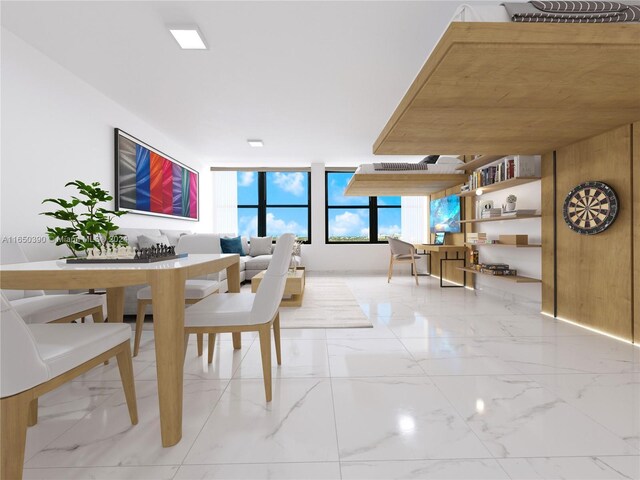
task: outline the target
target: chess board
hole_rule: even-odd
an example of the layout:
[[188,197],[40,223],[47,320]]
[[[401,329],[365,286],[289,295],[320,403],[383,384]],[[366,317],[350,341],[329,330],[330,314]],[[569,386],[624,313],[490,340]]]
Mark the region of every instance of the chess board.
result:
[[171,255],[141,258],[75,258],[66,260],[66,264],[145,264],[178,259],[188,257],[187,252],[182,254],[175,254]]

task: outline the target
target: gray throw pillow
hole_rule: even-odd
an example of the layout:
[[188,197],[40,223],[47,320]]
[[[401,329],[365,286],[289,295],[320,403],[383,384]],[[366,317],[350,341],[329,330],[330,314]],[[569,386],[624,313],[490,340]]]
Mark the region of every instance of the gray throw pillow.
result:
[[166,235],[155,236],[141,235],[138,238],[138,244],[140,248],[150,248],[156,246],[157,243],[164,245],[170,245],[169,241]]
[[250,242],[250,246],[249,255],[253,257],[261,255],[271,255],[272,251],[272,242],[273,240],[271,236],[265,237],[251,237]]

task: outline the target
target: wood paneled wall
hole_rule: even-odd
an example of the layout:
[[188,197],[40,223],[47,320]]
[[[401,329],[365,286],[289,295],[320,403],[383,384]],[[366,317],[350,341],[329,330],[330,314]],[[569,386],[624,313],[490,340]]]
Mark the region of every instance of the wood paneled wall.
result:
[[[634,256],[633,226],[635,221],[637,231],[638,217],[634,215],[633,203],[639,204],[637,188],[634,200],[632,180],[632,125],[626,125],[605,133],[559,149],[552,153],[544,155],[542,188],[543,194],[543,311],[551,314],[555,310],[558,317],[574,321],[631,340],[634,335],[634,285],[634,263],[637,269],[639,252]],[[606,182],[615,190],[619,200],[619,212],[616,220],[608,230],[596,235],[581,235],[569,229],[562,218],[562,209],[565,197],[570,190],[580,183],[594,180]]]
[[634,263],[633,291],[634,297],[634,343],[640,343],[640,122],[636,122],[632,126],[633,135],[632,146],[633,155],[632,166],[633,173],[632,178],[633,179],[632,186],[634,194],[633,205],[633,241]]
[[[462,266],[462,262],[445,262],[444,267],[444,279],[448,280],[455,283],[463,284],[465,275],[462,271],[455,269]],[[470,233],[472,224],[463,224],[462,233],[446,234],[446,244],[455,245],[464,245],[465,239],[465,231]],[[473,200],[469,198],[461,197],[461,207],[462,219],[468,219],[473,218]],[[430,196],[430,200],[460,193],[461,184],[448,189],[435,193]],[[432,274],[436,276],[440,276],[440,255],[434,252],[431,261]],[[472,285],[472,275],[466,275],[466,285]],[[448,257],[455,257],[455,253],[450,253]]]

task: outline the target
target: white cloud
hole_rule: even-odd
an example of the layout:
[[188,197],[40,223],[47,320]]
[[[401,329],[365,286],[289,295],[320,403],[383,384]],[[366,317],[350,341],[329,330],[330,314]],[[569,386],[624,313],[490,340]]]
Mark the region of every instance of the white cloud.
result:
[[238,225],[239,235],[249,238],[257,235],[257,216],[241,216],[238,220]]
[[330,236],[338,236],[355,235],[359,232],[364,235],[368,235],[368,227],[365,223],[364,219],[360,216],[359,212],[346,211],[346,212],[335,216],[332,222],[330,222]]
[[286,233],[293,233],[300,237],[307,237],[307,229],[303,228],[300,224],[295,221],[291,221],[287,222],[284,220],[276,218],[273,213],[267,213],[266,219],[267,225],[267,230],[269,233],[277,236]]
[[382,225],[384,226],[379,226],[378,230],[380,235],[387,235],[400,234],[402,228],[398,225]]
[[238,180],[238,185],[244,187],[251,185],[255,180],[255,178],[256,172],[252,172],[248,171],[249,172],[240,172],[240,174]]
[[274,184],[281,188],[283,190],[296,196],[302,195],[305,191],[304,186],[305,175],[301,172],[290,172],[292,173],[275,172],[273,178]]

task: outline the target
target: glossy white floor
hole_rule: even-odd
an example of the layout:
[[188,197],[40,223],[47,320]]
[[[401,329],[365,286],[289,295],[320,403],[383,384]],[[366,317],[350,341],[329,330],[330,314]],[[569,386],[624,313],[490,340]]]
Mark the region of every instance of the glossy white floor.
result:
[[375,326],[371,329],[283,330],[283,366],[274,369],[274,399],[268,406],[264,400],[258,341],[245,335],[242,350],[234,352],[228,335],[218,341],[213,366],[197,358],[191,343],[186,362],[183,440],[175,447],[163,449],[160,442],[152,331],[145,332],[141,352],[134,362],[140,423],[131,427],[115,364],[100,367],[41,399],[40,423],[28,432],[25,479],[250,479],[385,479],[389,478],[578,479],[640,478],[640,349],[537,314],[537,305],[505,301],[464,289],[439,289],[437,281],[423,276],[419,288],[406,276],[396,276],[390,286],[382,276],[348,278],[348,285]]

